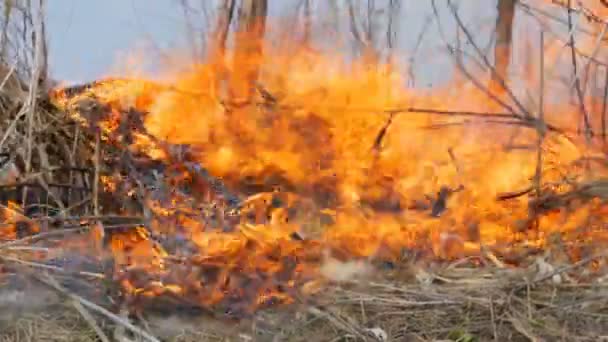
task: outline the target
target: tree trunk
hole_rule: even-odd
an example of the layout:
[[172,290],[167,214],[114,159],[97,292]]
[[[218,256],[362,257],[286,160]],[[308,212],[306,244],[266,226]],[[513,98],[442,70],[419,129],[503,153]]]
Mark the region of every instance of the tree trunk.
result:
[[210,55],[212,61],[215,65],[216,76],[215,91],[218,96],[221,96],[224,84],[227,80],[227,72],[225,62],[225,51],[231,23],[233,19],[236,0],[222,0],[217,10],[217,18],[213,34]]
[[304,47],[309,47],[311,46],[312,18],[312,12],[310,0],[305,0],[304,5],[304,29],[302,41]]
[[259,69],[263,53],[262,48],[266,25],[266,20],[268,4],[267,0],[242,0],[238,15],[238,30],[235,43],[235,52],[233,70],[234,78],[231,83],[232,94],[233,100],[240,102],[243,101],[250,102],[254,93],[255,87],[259,74]]
[[498,13],[496,23],[495,61],[495,68],[496,74],[492,76],[491,89],[501,92],[504,90],[501,84],[504,82],[506,85],[508,78],[508,69],[511,57],[512,37],[512,32],[516,0],[498,0]]
[[213,34],[213,49],[212,53],[223,56],[225,52],[225,49],[230,27],[234,13],[235,4],[236,0],[222,0],[217,10],[217,19],[215,24],[215,28]]

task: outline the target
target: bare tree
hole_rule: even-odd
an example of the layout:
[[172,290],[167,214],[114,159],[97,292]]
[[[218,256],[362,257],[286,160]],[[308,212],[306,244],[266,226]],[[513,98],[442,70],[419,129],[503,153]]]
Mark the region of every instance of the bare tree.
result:
[[311,30],[312,22],[312,17],[311,0],[304,0],[304,30],[302,39],[304,47],[305,46],[310,46],[311,34],[312,28]]
[[496,72],[493,77],[491,83],[491,89],[498,90],[503,88],[500,86],[501,80],[507,83],[509,63],[510,65],[512,42],[512,33],[516,0],[498,0],[497,10],[498,10],[496,25],[495,58],[495,68]]
[[234,73],[235,77],[231,83],[232,97],[238,101],[244,100],[249,102],[254,94],[255,84],[258,78],[260,61],[263,50],[263,40],[266,28],[266,20],[268,8],[268,4],[267,0],[242,0],[238,14],[238,30],[235,43]]
[[211,41],[212,42],[212,46],[210,50],[212,60],[214,61],[217,74],[217,77],[215,85],[216,94],[221,94],[227,77],[227,73],[225,63],[225,51],[231,24],[233,20],[235,9],[236,0],[222,0],[217,10],[217,17]]
[[222,0],[217,10],[217,17],[213,34],[213,54],[224,56],[225,52],[226,44],[228,37],[231,23],[233,19],[236,1],[237,0]]
[[352,0],[348,0],[348,12],[350,23],[350,30],[354,40],[354,53],[363,57],[366,62],[371,63],[377,62],[379,57],[379,51],[376,50],[376,42],[377,36],[375,29],[374,13],[376,9],[375,1],[371,0],[367,1],[365,9],[361,12],[360,6],[355,6]]
[[401,0],[390,0],[388,6],[387,31],[386,29],[387,35],[386,39],[387,41],[387,48],[392,51],[395,46],[396,40],[397,40],[398,22],[401,6]]
[[39,75],[37,79],[37,84],[44,85],[48,78],[48,50],[46,32],[46,23],[44,17],[39,17],[39,9],[45,6],[44,0],[32,1],[15,1],[13,0],[0,2],[0,9],[2,12],[0,19],[0,56],[1,62],[7,65],[15,65],[15,73],[23,80],[31,78],[32,71],[36,70]]

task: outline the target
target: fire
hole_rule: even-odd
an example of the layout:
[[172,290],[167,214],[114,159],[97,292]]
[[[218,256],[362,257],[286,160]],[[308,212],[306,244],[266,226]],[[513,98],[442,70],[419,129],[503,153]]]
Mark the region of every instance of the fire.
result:
[[38,224],[32,220],[24,216],[20,207],[16,202],[9,201],[7,206],[0,206],[0,240],[12,240],[41,232]]
[[[573,186],[607,176],[603,167],[594,167],[590,176],[584,163],[603,154],[601,150],[568,133],[576,123],[578,112],[574,106],[547,104],[546,119],[552,126],[542,144],[540,186],[546,194],[552,194],[561,202],[534,207],[535,179],[538,156],[536,121],[497,112],[500,108],[470,82],[437,89],[431,94],[406,88],[402,74],[391,65],[373,65],[358,60],[348,65],[338,58],[313,53],[289,54],[270,48],[264,54],[260,67],[256,96],[248,103],[232,103],[215,86],[224,80],[213,61],[173,75],[172,79],[156,83],[140,79],[104,81],[77,95],[56,91],[54,101],[89,125],[98,127],[107,145],[166,165],[165,182],[175,188],[150,191],[141,195],[152,217],[150,225],[96,235],[115,260],[114,276],[132,302],[165,296],[185,305],[226,308],[247,313],[272,302],[292,302],[300,288],[316,288],[324,260],[379,260],[399,262],[407,250],[418,250],[428,258],[450,260],[472,256],[482,258],[487,250],[509,263],[518,263],[524,250],[545,249],[553,237],[560,236],[573,260],[580,259],[586,248],[608,240],[601,218],[608,208],[600,199],[608,196]],[[240,196],[237,203],[214,205],[219,185]],[[106,106],[92,119],[92,110],[81,106],[92,97]],[[121,181],[104,174],[104,190],[117,193]],[[188,145],[186,157],[170,152],[179,145]],[[256,298],[242,305],[242,298]]]

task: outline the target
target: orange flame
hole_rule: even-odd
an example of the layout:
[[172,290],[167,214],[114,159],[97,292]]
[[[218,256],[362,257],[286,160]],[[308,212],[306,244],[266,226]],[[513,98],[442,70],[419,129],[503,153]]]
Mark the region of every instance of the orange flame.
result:
[[[253,62],[261,67],[257,96],[252,103],[230,103],[215,87],[224,80],[215,63],[197,65],[188,72],[177,73],[171,81],[163,84],[138,80],[107,80],[78,96],[56,93],[56,102],[71,108],[91,94],[111,108],[99,126],[106,135],[117,131],[127,107],[140,111],[149,136],[136,132],[128,148],[160,161],[171,159],[159,142],[192,145],[198,163],[236,192],[249,197],[244,200],[236,230],[218,231],[219,224],[198,220],[189,202],[202,202],[196,195],[174,194],[169,202],[147,199],[155,218],[150,227],[112,234],[109,245],[118,266],[146,272],[151,279],[132,275],[120,278],[123,285],[132,296],[153,297],[168,293],[202,305],[223,304],[255,293],[256,303],[243,310],[250,311],[271,300],[292,301],[289,290],[318,278],[319,267],[327,253],[339,258],[376,258],[399,261],[404,250],[416,249],[443,260],[480,255],[487,249],[506,259],[515,259],[519,248],[544,248],[553,234],[562,235],[569,245],[572,258],[576,259],[590,239],[597,243],[608,239],[598,219],[608,208],[598,199],[585,205],[552,207],[537,220],[529,220],[533,189],[538,160],[536,121],[504,113],[492,114],[500,108],[470,82],[438,88],[431,94],[405,88],[406,81],[392,65],[370,65],[356,60],[347,66],[338,58],[310,53],[288,54],[269,47],[261,62],[257,54],[252,62],[245,56],[235,64]],[[600,148],[582,144],[579,138],[560,133],[575,125],[579,114],[574,106],[547,104],[546,118],[553,128],[542,143],[541,186],[545,192],[560,195],[577,189],[572,185],[605,176],[605,168],[596,167],[594,176],[586,173],[581,161],[603,155]],[[153,241],[151,234],[180,236],[188,241],[175,252],[169,252]],[[514,191],[522,191],[522,195],[508,195]]]

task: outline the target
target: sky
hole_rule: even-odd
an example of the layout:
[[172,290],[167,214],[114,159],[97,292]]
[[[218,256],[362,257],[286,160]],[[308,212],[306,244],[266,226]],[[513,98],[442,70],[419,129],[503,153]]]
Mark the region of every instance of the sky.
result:
[[[69,82],[83,82],[106,76],[120,74],[118,67],[125,64],[126,57],[144,45],[146,53],[136,63],[144,63],[158,58],[158,52],[176,51],[177,47],[188,48],[188,32],[185,24],[183,7],[179,5],[182,0],[106,0],[102,1],[55,0],[47,2],[47,30],[49,38],[50,67],[53,78]],[[437,1],[446,37],[440,35],[436,24],[424,29],[428,19],[433,13],[430,0],[403,0],[398,22],[399,38],[397,49],[405,61],[409,61],[408,54],[414,50],[421,32],[426,31],[425,37],[417,51],[419,56],[415,70],[425,84],[433,84],[449,73],[453,65],[451,60],[445,56],[444,38],[452,43],[455,39],[455,22],[443,0]],[[488,42],[495,19],[496,2],[483,0],[458,1],[464,21],[472,28],[479,42]],[[271,16],[276,17],[294,9],[299,0],[269,0]],[[214,0],[185,0],[194,6],[205,2],[210,10],[215,7]],[[209,28],[202,12],[198,12],[197,29]],[[326,1],[314,1],[317,13],[327,13]],[[379,8],[387,0],[375,0]],[[345,5],[347,0],[335,0],[338,5]]]
[[82,1],[77,0],[55,0],[47,2],[47,29],[49,40],[49,51],[50,67],[54,78],[69,81],[86,81],[109,74],[120,60],[121,56],[128,53],[144,42],[153,42],[155,46],[167,49],[184,37],[183,18],[175,0],[155,0],[151,1],[129,0]]

